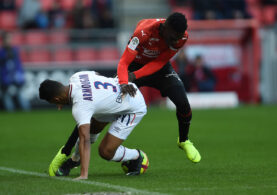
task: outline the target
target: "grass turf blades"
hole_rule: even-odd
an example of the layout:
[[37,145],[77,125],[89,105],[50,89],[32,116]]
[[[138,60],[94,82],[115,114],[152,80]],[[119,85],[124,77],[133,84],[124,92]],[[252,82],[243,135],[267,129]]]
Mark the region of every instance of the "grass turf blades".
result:
[[[202,110],[193,110],[193,118],[190,133],[190,138],[202,155],[202,161],[198,164],[191,163],[180,149],[176,145],[176,139],[178,135],[177,124],[174,111],[170,111],[163,109],[153,108],[149,109],[147,114],[139,125],[135,129],[124,144],[130,148],[140,148],[147,153],[151,165],[145,174],[140,176],[131,178],[124,175],[119,163],[105,161],[98,156],[97,147],[105,132],[92,147],[92,152],[89,173],[89,181],[103,183],[151,192],[174,194],[277,194],[277,158],[276,151],[277,145],[276,116],[277,106],[244,106],[236,109]],[[74,127],[74,121],[69,110],[59,112],[51,110],[49,111],[34,111],[27,113],[18,112],[14,113],[0,113],[0,166],[46,174],[50,162],[60,146],[64,144]],[[18,174],[6,171],[0,171],[0,194],[67,194],[121,191],[117,189],[112,189],[101,186],[52,179],[47,177],[42,177]],[[77,177],[80,169],[74,169],[69,178]]]

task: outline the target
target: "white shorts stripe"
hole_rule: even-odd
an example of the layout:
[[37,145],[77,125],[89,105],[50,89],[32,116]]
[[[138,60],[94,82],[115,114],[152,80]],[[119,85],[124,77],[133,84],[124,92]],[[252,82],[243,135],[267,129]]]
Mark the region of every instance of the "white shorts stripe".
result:
[[139,123],[146,113],[145,112],[142,112],[138,113],[134,113],[123,115],[120,116],[117,120],[112,123],[108,131],[109,133],[118,138],[124,140],[126,140],[129,135],[133,130]]

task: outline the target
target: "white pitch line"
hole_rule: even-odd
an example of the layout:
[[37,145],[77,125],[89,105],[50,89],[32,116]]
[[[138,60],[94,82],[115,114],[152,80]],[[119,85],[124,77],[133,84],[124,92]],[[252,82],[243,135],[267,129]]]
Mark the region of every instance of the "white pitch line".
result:
[[[242,186],[226,187],[192,187],[178,188],[174,188],[175,191],[195,191],[209,191],[226,190],[253,190],[258,188],[271,189],[276,189],[277,187],[277,186],[263,185],[261,186]],[[153,190],[163,190],[163,188],[156,188]]]
[[63,181],[67,181],[77,183],[92,185],[116,190],[126,192],[130,192],[136,194],[162,195],[169,195],[164,193],[145,191],[147,190],[141,190],[133,188],[117,185],[110,184],[106,183],[96,182],[98,181],[79,180],[74,180],[70,178],[58,177],[51,177],[46,174],[43,173],[33,172],[17,169],[5,167],[0,166],[0,170],[19,174],[36,176],[46,178],[59,180]]

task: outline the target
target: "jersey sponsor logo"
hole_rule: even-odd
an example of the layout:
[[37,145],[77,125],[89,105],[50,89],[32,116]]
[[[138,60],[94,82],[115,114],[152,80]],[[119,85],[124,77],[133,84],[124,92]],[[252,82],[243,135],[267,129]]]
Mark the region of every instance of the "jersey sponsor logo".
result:
[[149,41],[159,41],[161,39],[157,38],[150,38]]
[[122,103],[122,94],[119,94],[116,99],[117,104],[118,103]]
[[135,50],[139,44],[139,41],[138,37],[133,37],[128,45],[129,48],[133,50]]
[[114,132],[115,130],[118,134],[122,129],[116,126],[114,126],[113,128]]
[[154,58],[157,57],[160,53],[160,51],[158,50],[151,50],[144,48],[143,55],[150,58]]
[[158,38],[150,38],[149,41],[149,45],[153,45],[152,44],[153,41],[158,42],[161,40]]
[[83,99],[84,100],[93,101],[92,97],[92,93],[91,86],[88,76],[88,74],[82,74],[84,75],[79,75],[79,77],[81,84]]

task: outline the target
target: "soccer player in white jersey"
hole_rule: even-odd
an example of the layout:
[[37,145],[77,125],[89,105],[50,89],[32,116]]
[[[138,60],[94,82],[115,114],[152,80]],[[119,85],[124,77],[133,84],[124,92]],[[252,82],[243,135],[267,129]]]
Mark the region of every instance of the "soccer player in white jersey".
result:
[[[71,160],[77,161],[81,160],[81,174],[77,179],[87,179],[90,157],[90,144],[95,142],[100,132],[96,132],[91,123],[107,124],[108,122],[112,122],[110,127],[107,133],[99,145],[99,154],[103,159],[119,162],[123,162],[130,161],[132,165],[127,174],[132,175],[136,175],[140,174],[141,162],[147,157],[145,153],[140,150],[126,148],[120,144],[127,138],[134,128],[141,120],[146,113],[146,107],[144,99],[141,93],[137,89],[137,94],[133,97],[129,95],[122,96],[117,79],[104,77],[99,75],[93,71],[83,71],[74,74],[70,79],[69,85],[65,86],[57,81],[47,80],[43,81],[40,86],[39,91],[40,98],[57,105],[58,109],[61,109],[64,104],[72,104],[72,113],[78,127],[79,135],[79,154],[78,152],[78,148],[72,156]],[[136,89],[138,88],[133,84]]]

